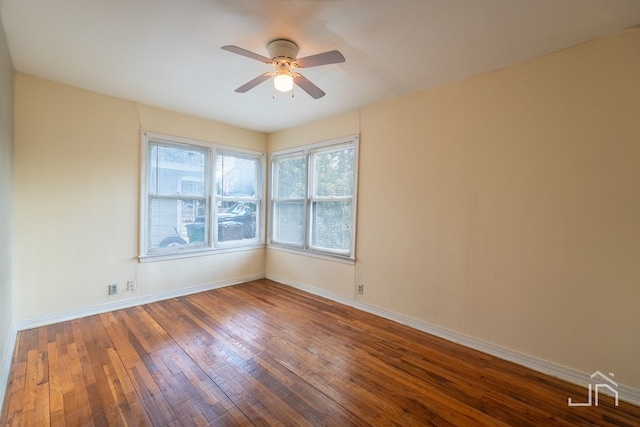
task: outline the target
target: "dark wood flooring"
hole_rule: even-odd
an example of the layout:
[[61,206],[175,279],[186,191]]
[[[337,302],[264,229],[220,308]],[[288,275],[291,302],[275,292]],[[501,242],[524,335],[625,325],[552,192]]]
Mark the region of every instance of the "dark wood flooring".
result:
[[585,389],[387,320],[268,280],[261,280],[20,332],[13,361],[0,426],[120,426],[245,425],[290,426],[318,425],[341,426],[467,426],[640,425],[640,408],[621,401],[617,408],[611,398],[602,396],[598,407],[567,407],[567,397],[582,402],[587,396]]

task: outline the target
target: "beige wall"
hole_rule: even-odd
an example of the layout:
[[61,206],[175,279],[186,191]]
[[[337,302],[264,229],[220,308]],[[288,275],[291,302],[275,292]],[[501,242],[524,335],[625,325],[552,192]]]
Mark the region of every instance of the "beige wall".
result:
[[13,101],[14,71],[9,53],[5,33],[0,23],[0,407],[5,393],[5,383],[11,356],[10,348],[14,345],[11,343],[14,313],[12,302],[13,298],[13,201],[13,179],[12,156],[13,134]]
[[[140,129],[257,150],[266,152],[266,135],[97,94],[18,73],[16,80],[15,123],[15,278],[16,284],[15,311],[18,322],[80,310],[133,298],[156,295],[214,283],[230,282],[264,274],[264,249],[203,256],[184,260],[161,261],[139,264],[138,259],[139,211]],[[135,294],[124,292],[127,280],[137,279],[138,289]],[[109,298],[107,290],[108,283],[118,283],[120,294]]]
[[[331,263],[317,259],[306,261],[290,274],[288,265],[296,256],[267,250],[267,273],[345,296],[352,293],[356,275],[366,288],[357,301],[582,372],[613,372],[620,383],[640,390],[640,166],[640,30],[636,29],[484,76],[363,108],[359,116],[360,156],[356,272],[346,271],[337,278]],[[270,136],[269,151],[298,143],[305,143],[356,132],[354,128],[336,129],[335,118]]]

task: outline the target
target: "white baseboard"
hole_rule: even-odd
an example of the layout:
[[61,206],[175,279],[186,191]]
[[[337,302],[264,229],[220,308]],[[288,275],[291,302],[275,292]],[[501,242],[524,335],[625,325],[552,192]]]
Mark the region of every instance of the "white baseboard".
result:
[[170,291],[141,296],[93,306],[35,318],[24,320],[17,322],[16,329],[19,331],[76,319],[93,315],[121,309],[188,295],[223,287],[229,286],[265,278],[265,274],[257,274],[224,280]]
[[[590,379],[590,373],[581,372],[574,369],[508,349],[489,342],[484,341],[471,337],[388,310],[367,304],[309,285],[267,274],[267,278],[274,281],[311,293],[399,323],[450,341],[520,365],[525,367],[580,386],[586,387]],[[619,399],[640,406],[640,390],[620,384],[617,389],[619,394]]]
[[5,348],[7,349],[1,364],[0,365],[0,412],[4,404],[5,394],[7,389],[9,378],[11,364],[14,351],[16,343],[17,333],[17,329],[14,323],[13,325],[12,323],[11,328]]

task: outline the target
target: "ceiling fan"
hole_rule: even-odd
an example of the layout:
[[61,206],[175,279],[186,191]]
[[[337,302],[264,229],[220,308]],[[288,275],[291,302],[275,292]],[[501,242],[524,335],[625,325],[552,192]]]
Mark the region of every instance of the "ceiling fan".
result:
[[260,75],[236,89],[235,92],[244,93],[274,76],[274,88],[282,92],[291,91],[294,83],[315,99],[323,97],[326,93],[296,71],[299,69],[344,62],[345,58],[339,51],[334,50],[297,59],[298,47],[294,42],[284,39],[277,39],[270,42],[267,47],[270,58],[264,56],[233,45],[222,46],[223,50],[238,54],[273,66],[275,70]]

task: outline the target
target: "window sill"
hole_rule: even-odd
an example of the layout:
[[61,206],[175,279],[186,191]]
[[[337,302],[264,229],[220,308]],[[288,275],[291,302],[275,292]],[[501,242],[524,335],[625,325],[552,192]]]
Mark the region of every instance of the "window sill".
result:
[[282,252],[286,252],[295,254],[305,256],[346,264],[353,265],[355,264],[355,258],[352,258],[346,255],[341,255],[315,251],[308,249],[301,249],[290,247],[285,246],[273,243],[269,243],[271,244],[267,244],[267,248],[277,250]]
[[190,258],[205,256],[236,252],[247,251],[266,248],[264,243],[257,243],[252,245],[232,246],[222,247],[202,249],[185,250],[180,252],[143,255],[137,256],[140,263],[154,262],[159,261],[179,259]]

